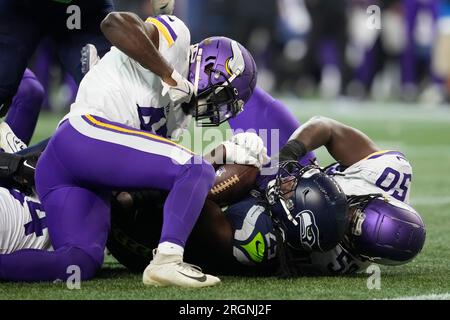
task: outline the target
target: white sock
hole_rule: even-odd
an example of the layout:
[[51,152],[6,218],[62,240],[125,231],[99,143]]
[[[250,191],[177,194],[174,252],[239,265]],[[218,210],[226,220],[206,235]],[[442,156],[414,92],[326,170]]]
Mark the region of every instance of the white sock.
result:
[[184,252],[184,248],[182,246],[169,242],[166,241],[159,244],[157,249],[159,253],[165,254],[168,255],[179,255],[183,256]]

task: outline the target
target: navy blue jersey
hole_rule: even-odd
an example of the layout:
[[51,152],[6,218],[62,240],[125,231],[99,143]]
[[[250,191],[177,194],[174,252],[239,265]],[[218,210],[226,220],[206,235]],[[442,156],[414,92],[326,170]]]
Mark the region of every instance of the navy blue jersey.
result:
[[268,205],[266,201],[256,195],[251,195],[245,199],[228,207],[225,213],[232,226],[234,231],[233,248],[233,255],[238,262],[244,265],[261,265],[275,258],[276,256],[276,237],[274,233],[274,226],[269,211]]

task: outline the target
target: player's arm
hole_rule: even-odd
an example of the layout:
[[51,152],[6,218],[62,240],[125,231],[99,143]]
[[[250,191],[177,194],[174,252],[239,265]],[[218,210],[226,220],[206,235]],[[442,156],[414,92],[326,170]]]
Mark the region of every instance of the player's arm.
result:
[[280,151],[279,157],[280,161],[293,160],[297,160],[302,157],[307,153],[320,147],[325,146],[332,157],[343,166],[350,166],[371,154],[379,150],[373,141],[367,135],[356,129],[345,125],[335,120],[324,117],[314,117],[307,122],[295,131],[291,139]]
[[135,14],[128,12],[112,12],[101,22],[101,30],[110,42],[124,53],[139,63],[144,67],[159,76],[163,81],[172,86],[176,86],[177,82],[172,77],[173,69],[162,56],[159,51],[159,32],[154,25],[143,21]]

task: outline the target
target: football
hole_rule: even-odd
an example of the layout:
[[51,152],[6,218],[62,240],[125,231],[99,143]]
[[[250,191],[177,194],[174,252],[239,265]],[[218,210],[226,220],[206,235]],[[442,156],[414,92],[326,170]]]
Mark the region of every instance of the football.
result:
[[254,187],[256,179],[260,170],[254,166],[235,164],[227,164],[219,167],[216,171],[216,178],[215,183],[208,195],[208,199],[213,201],[222,207],[238,201],[245,197],[248,192]]

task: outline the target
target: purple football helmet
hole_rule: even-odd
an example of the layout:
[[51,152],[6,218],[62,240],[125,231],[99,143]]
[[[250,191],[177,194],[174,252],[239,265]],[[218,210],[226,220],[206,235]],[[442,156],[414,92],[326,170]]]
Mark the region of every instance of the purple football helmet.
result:
[[195,90],[195,105],[193,109],[194,116],[198,125],[203,126],[217,126],[242,112],[244,105],[250,98],[256,85],[257,77],[257,70],[256,65],[252,56],[244,47],[234,40],[224,37],[212,37],[204,40],[198,44],[192,46],[190,65],[188,80],[194,84]]
[[403,203],[396,204],[376,195],[372,196],[366,196],[356,201],[350,197],[350,207],[356,207],[351,220],[349,231],[344,239],[344,246],[353,254],[365,260],[369,260],[382,265],[400,265],[408,262],[414,258],[421,250],[425,242],[426,232],[424,224],[419,214],[413,209]]

